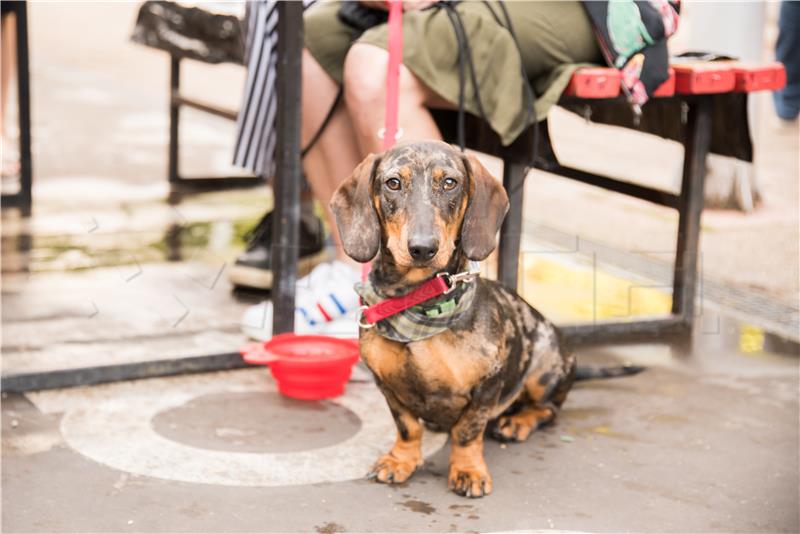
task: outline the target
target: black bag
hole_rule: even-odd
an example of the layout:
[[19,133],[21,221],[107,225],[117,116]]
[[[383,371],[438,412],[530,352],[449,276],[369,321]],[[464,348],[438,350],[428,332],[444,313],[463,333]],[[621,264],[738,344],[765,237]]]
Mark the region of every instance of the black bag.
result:
[[375,26],[388,22],[388,12],[381,10],[363,6],[359,1],[343,1],[338,12],[338,18],[344,23],[355,29],[361,33]]

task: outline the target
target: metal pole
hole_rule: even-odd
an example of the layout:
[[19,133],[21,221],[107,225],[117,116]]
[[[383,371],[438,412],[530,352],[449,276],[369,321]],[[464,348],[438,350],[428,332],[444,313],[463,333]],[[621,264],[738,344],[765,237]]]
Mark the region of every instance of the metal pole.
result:
[[278,139],[276,150],[276,176],[274,182],[274,197],[275,201],[272,249],[273,285],[272,291],[273,311],[273,334],[294,331],[295,284],[296,286],[300,214],[299,201],[301,174],[300,141],[301,57],[303,41],[303,2],[280,1],[278,5],[277,125]]
[[23,215],[30,215],[32,206],[32,172],[31,139],[30,92],[29,57],[27,23],[27,9],[26,2],[20,2],[15,5],[15,10],[17,38],[17,69],[20,147],[20,205]]
[[179,118],[180,106],[178,99],[180,92],[180,58],[175,55],[170,55],[170,87],[169,116],[170,120],[169,127],[168,178],[170,183],[176,183],[180,181],[179,176]]

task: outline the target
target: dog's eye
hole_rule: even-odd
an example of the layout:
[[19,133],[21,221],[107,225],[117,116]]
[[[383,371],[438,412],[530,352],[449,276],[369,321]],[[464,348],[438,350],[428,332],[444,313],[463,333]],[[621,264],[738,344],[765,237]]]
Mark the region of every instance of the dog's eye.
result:
[[454,189],[457,185],[458,183],[455,179],[451,178],[447,178],[443,180],[443,188],[445,191],[449,191]]
[[399,191],[401,188],[401,181],[397,178],[388,178],[390,179],[386,180],[385,185],[389,190],[395,191]]

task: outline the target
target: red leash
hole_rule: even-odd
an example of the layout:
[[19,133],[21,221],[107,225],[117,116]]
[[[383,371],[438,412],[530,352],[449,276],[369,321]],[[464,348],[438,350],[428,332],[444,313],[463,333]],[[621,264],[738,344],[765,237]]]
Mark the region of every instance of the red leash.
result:
[[377,322],[402,312],[412,307],[441,295],[449,293],[455,289],[458,284],[471,281],[479,275],[479,270],[461,272],[456,274],[440,273],[430,280],[424,283],[406,295],[385,299],[370,306],[362,306],[362,314],[359,324],[362,328],[371,328]]

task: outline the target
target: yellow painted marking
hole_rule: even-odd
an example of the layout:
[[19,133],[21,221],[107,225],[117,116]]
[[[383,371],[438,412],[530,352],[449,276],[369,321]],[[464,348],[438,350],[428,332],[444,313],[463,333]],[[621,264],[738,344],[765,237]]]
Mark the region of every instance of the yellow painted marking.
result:
[[523,286],[520,291],[527,300],[555,322],[619,319],[634,319],[638,317],[668,314],[671,309],[671,295],[663,288],[639,287],[634,282],[598,269],[593,274],[591,266],[545,258],[540,255],[523,256]]
[[745,324],[741,325],[739,341],[739,348],[742,353],[755,353],[762,352],[764,349],[765,336],[762,328],[752,325]]

